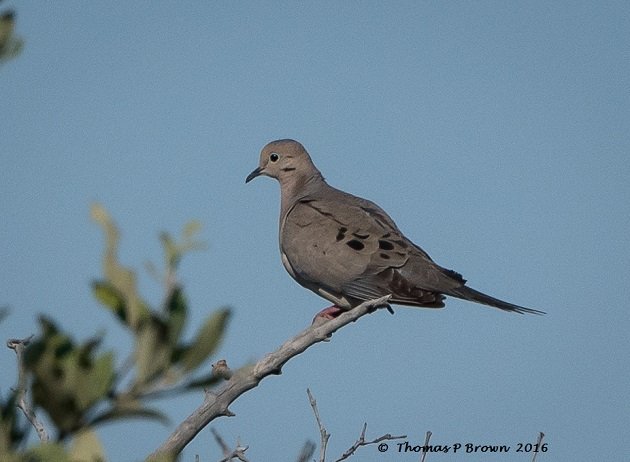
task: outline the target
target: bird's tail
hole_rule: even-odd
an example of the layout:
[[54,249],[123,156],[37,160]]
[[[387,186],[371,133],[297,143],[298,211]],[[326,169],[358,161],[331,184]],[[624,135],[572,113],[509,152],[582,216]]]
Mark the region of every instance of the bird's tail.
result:
[[490,296],[464,285],[449,290],[446,294],[462,299],[498,308],[505,311],[514,312],[521,314],[535,314],[539,315],[546,314],[545,312],[534,309],[524,307],[507,302]]

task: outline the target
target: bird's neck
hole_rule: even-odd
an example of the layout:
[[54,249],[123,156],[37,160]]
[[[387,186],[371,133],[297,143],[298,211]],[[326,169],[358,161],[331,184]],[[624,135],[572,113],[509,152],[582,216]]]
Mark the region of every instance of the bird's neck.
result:
[[281,183],[281,216],[285,216],[289,209],[299,200],[321,189],[322,185],[326,181],[318,170],[308,175],[300,176],[294,176]]

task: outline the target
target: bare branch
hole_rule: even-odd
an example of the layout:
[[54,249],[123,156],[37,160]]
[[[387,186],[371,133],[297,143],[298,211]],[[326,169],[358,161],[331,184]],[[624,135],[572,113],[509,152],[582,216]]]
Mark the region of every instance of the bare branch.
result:
[[235,372],[231,379],[224,385],[218,393],[206,393],[203,404],[181,423],[162,445],[152,454],[150,458],[162,453],[179,454],[186,445],[211,421],[220,416],[234,415],[228,408],[240,395],[256,387],[266,376],[280,374],[282,366],[292,358],[298,355],[316,343],[324,341],[333,333],[342,327],[377,309],[388,307],[389,295],[378,299],[367,301],[352,309],[321,325],[309,327],[285,343],[275,351],[268,354],[259,361],[252,367]]
[[44,425],[37,417],[31,405],[26,401],[26,393],[27,381],[26,370],[23,358],[24,351],[30,342],[33,336],[23,339],[11,339],[7,341],[7,347],[14,350],[17,356],[18,374],[17,401],[17,405],[22,411],[28,420],[35,429],[41,442],[49,441],[49,436]]
[[[340,462],[347,459],[354,454],[359,447],[374,444],[386,440],[402,439],[408,437],[405,435],[397,436],[393,436],[390,434],[386,434],[371,441],[366,441],[365,436],[367,428],[367,423],[364,423],[359,439],[334,462]],[[312,408],[319,428],[321,439],[320,458],[319,462],[325,462],[325,455],[328,441],[331,435],[326,430],[321,420],[317,406],[317,404],[310,390],[307,387],[307,392],[310,404]]]
[[370,441],[365,441],[365,436],[367,428],[367,423],[364,423],[359,439],[346,451],[342,455],[342,456],[334,462],[340,462],[347,459],[354,454],[359,447],[378,443],[382,441],[387,440],[403,439],[408,437],[406,435],[394,436],[388,433]]
[[542,442],[545,435],[543,432],[539,432],[539,434],[536,445],[537,450],[535,451],[534,452],[532,460],[532,462],[536,462],[537,457],[538,453],[539,452],[542,445]]
[[243,462],[249,462],[244,453],[250,446],[241,446],[240,440],[237,438],[236,448],[233,450],[231,450],[225,441],[214,428],[211,428],[211,431],[222,450],[224,456],[225,457],[218,462],[228,462],[237,459]]
[[249,447],[250,446],[241,447],[239,446],[233,451],[225,457],[218,462],[229,462],[233,460],[234,459],[236,459],[243,462],[249,462],[249,461],[245,456],[245,452]]
[[[427,430],[425,438],[424,448],[427,448],[429,445],[430,439],[432,435],[432,432]],[[425,462],[427,451],[425,450],[422,451],[422,455],[420,461],[421,462]]]
[[214,428],[210,429],[218,445],[220,446],[224,456],[226,456],[230,453],[230,449],[226,442]]
[[318,410],[316,401],[313,396],[310,390],[307,387],[307,392],[309,399],[310,404],[312,408],[319,428],[321,441],[320,454],[320,462],[325,462],[325,455],[328,441],[331,435],[327,432],[320,418]]

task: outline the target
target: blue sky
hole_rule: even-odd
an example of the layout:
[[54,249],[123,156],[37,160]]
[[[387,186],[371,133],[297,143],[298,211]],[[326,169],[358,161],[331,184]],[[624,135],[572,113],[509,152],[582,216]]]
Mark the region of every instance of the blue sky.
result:
[[[330,343],[317,345],[285,366],[282,376],[269,378],[232,406],[236,416],[211,423],[229,443],[240,437],[252,460],[294,460],[306,439],[318,441],[318,433],[305,391],[310,386],[331,437],[328,452],[337,457],[357,439],[363,422],[368,422],[368,437],[407,433],[410,443],[420,444],[431,429],[435,445],[462,442],[508,444],[535,442],[538,431],[546,432],[550,450],[537,460],[620,460],[630,440],[628,402],[630,216],[630,7],[628,2],[262,2],[3,2],[17,8],[17,31],[26,41],[22,55],[0,67],[0,304],[11,306],[11,314],[0,326],[3,339],[33,334],[37,313],[47,313],[82,339],[106,330],[106,344],[124,357],[131,339],[92,298],[88,283],[100,275],[101,232],[89,219],[89,204],[98,200],[110,210],[122,231],[121,260],[140,269],[142,290],[151,301],[159,301],[159,288],[142,268],[145,261],[160,262],[159,230],[177,233],[188,219],[201,220],[209,250],[188,256],[179,273],[192,305],[190,335],[211,310],[229,304],[235,313],[219,355],[234,367],[259,358],[305,327],[326,302],[298,285],[283,271],[277,247],[278,185],[266,178],[244,185],[265,142],[288,137],[301,140],[330,184],[379,203],[397,222],[401,229],[443,266],[460,271],[475,289],[548,312],[546,317],[517,316],[451,298],[443,310],[398,308],[394,317],[381,311],[341,330]],[[138,460],[159,445],[173,428],[136,421],[100,429],[110,460]],[[183,460],[219,460],[220,451],[207,428],[185,449]],[[161,404],[175,423],[183,420],[202,400],[195,394]],[[357,460],[412,461],[418,456],[362,448]],[[3,393],[15,382],[13,353],[7,349],[1,356]],[[433,455],[430,461],[488,461],[487,455]],[[499,460],[530,461],[530,455],[512,452]]]

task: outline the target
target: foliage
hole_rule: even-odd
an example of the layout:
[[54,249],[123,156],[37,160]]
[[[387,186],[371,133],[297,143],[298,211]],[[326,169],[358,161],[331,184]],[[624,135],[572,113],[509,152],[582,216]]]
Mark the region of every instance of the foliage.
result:
[[23,47],[23,40],[15,35],[14,31],[15,25],[15,14],[13,10],[8,10],[0,13],[0,64],[4,61],[14,58],[20,53]]
[[27,428],[24,423],[20,423],[18,418],[17,397],[17,391],[13,389],[6,399],[0,397],[0,456],[9,453],[15,443],[24,440],[27,434]]
[[135,417],[165,422],[166,418],[160,411],[146,405],[151,398],[211,386],[221,379],[211,373],[211,367],[202,367],[216,351],[225,334],[230,314],[229,308],[222,308],[211,314],[190,341],[182,338],[188,314],[188,303],[181,285],[176,282],[176,269],[186,253],[203,247],[196,237],[201,226],[194,222],[185,226],[179,241],[164,232],[160,237],[164,254],[163,282],[165,295],[159,308],[151,307],[138,292],[136,272],[122,265],[118,258],[119,231],[106,210],[101,205],[93,205],[91,212],[92,218],[104,232],[103,277],[92,283],[93,296],[130,332],[133,342],[133,355],[127,362],[117,363],[114,351],[104,351],[101,347],[102,336],[95,336],[81,342],[75,340],[50,318],[41,315],[39,322],[39,334],[28,343],[21,366],[26,373],[26,390],[31,396],[35,409],[45,411],[56,430],[56,440],[24,450],[28,427],[23,422],[16,406],[18,397],[17,389],[0,401],[0,459],[20,461],[54,460],[65,461],[85,460],[96,461],[105,460],[104,452],[94,431],[96,425],[117,419]]

